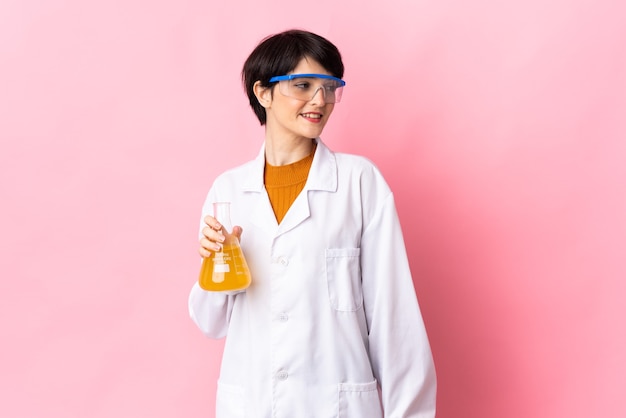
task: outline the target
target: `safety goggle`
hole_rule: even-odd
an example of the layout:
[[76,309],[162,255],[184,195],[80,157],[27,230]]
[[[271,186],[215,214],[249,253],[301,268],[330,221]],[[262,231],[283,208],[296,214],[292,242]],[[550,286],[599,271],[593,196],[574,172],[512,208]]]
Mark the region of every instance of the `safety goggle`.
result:
[[347,83],[339,78],[324,74],[291,74],[287,75],[275,76],[270,78],[269,82],[278,82],[279,90],[283,95],[303,101],[308,101],[312,100],[320,89],[322,90],[325,103],[339,103],[341,99],[343,87]]

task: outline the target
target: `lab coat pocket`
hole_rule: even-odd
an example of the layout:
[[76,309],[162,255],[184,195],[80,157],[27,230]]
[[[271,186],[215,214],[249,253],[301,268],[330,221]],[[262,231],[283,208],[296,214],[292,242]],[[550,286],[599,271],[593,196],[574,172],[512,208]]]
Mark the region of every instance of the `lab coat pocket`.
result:
[[227,384],[221,381],[217,381],[216,418],[246,418],[246,413],[244,391],[243,387],[235,385]]
[[382,409],[377,387],[377,381],[376,380],[366,383],[341,383],[339,386],[339,405],[338,418],[360,418],[364,417],[375,418],[382,418]]
[[335,310],[347,312],[355,311],[361,308],[363,300],[361,284],[360,263],[360,248],[326,249],[326,274],[330,304]]

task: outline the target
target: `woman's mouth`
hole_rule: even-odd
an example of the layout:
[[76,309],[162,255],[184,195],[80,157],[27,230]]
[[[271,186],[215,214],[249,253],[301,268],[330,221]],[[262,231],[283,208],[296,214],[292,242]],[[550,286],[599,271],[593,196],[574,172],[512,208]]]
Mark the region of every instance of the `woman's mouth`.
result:
[[310,113],[304,113],[300,115],[310,122],[314,123],[318,123],[320,122],[322,118],[322,114],[313,112],[308,112]]

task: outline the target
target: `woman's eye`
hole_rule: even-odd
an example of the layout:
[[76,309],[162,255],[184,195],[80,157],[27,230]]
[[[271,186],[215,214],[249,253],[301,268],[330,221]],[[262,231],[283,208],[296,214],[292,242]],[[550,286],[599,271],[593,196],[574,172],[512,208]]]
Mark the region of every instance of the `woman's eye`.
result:
[[304,90],[309,88],[310,86],[311,85],[307,82],[299,82],[301,83],[297,83],[294,85],[296,88]]

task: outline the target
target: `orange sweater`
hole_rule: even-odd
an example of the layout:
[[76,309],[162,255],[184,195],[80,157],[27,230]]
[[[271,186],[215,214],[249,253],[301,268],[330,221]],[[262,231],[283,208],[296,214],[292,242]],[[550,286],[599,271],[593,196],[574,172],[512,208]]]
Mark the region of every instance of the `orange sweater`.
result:
[[282,166],[272,166],[266,162],[265,166],[264,179],[266,189],[274,212],[278,223],[281,222],[290,207],[304,187],[313,159],[316,147],[314,147],[312,153],[303,159],[294,163]]

